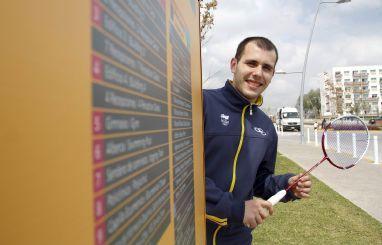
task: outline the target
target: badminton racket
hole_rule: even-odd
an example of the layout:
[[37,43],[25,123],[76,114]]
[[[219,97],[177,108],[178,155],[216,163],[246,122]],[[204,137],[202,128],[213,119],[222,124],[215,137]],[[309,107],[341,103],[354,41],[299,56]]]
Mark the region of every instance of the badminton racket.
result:
[[309,173],[323,162],[326,160],[332,165],[342,170],[348,169],[356,165],[363,157],[367,150],[369,142],[369,133],[366,125],[359,117],[350,115],[340,117],[327,124],[323,130],[321,143],[324,156],[321,160],[303,174],[296,180],[290,184],[288,186],[285,190],[281,190],[267,200],[273,205],[277,204],[286,194],[288,190],[294,187],[300,180],[304,176]]

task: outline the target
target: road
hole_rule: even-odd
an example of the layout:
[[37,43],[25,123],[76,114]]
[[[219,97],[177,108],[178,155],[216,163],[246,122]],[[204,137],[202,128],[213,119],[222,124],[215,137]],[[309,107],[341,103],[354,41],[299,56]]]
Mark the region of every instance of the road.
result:
[[[370,138],[367,152],[365,153],[364,158],[368,160],[371,164],[375,162],[375,151],[377,151],[379,155],[379,163],[382,163],[382,131],[369,131]],[[309,128],[310,143],[307,144],[315,144],[315,137],[314,133],[313,126],[306,126],[305,129],[305,140],[307,141],[308,136],[307,133],[307,129]],[[292,139],[294,138],[299,139],[300,132],[293,132],[287,131],[282,133],[287,137]],[[351,138],[344,139],[348,141],[346,142],[341,142],[341,145],[344,145],[349,146],[348,149],[352,152],[353,148],[351,147],[350,146],[352,146],[352,142]],[[317,133],[317,138],[319,147],[321,147],[322,130],[318,130]],[[375,136],[377,136],[377,144],[378,148],[375,148],[374,137]],[[335,141],[333,144],[336,145]]]

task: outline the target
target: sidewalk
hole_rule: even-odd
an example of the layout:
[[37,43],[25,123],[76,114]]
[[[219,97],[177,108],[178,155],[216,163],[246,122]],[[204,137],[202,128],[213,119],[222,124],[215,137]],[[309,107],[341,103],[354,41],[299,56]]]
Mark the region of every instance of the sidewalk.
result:
[[[338,169],[333,166],[327,161],[324,162],[310,173],[326,184],[331,188],[356,205],[364,210],[373,217],[382,223],[382,164],[377,165],[363,159],[355,166],[347,170]],[[313,144],[301,145],[299,140],[299,136],[295,134],[285,134],[283,135],[279,134],[279,138],[278,151],[285,156],[299,164],[303,168],[307,170],[324,157],[323,155],[321,147],[317,147]]]

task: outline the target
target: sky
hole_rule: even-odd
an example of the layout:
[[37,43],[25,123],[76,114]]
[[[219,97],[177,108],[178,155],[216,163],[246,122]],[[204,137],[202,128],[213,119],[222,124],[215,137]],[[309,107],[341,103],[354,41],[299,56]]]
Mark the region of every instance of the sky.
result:
[[[209,32],[206,39],[202,44],[202,57],[203,89],[222,87],[227,79],[231,80],[232,76],[229,65],[231,59],[234,55],[239,42],[248,36],[263,36],[269,38],[278,48],[279,60],[275,71],[294,72],[302,72],[304,59],[315,14],[320,1],[316,0],[218,0],[218,6],[214,12],[215,24]],[[331,73],[332,67],[364,65],[382,65],[382,0],[353,0],[348,3],[339,4],[333,3],[320,5],[309,53],[304,86],[304,93],[320,87],[322,82],[320,78],[325,71]],[[276,108],[284,106],[295,106],[297,100],[300,93],[301,81],[301,74],[278,75],[276,74],[264,94],[264,102],[262,109],[270,113],[274,113]]]

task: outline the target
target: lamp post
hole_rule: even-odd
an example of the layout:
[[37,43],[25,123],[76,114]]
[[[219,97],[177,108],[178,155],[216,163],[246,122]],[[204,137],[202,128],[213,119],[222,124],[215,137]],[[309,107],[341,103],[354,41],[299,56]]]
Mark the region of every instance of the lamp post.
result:
[[310,33],[309,39],[306,50],[303,68],[302,73],[302,77],[300,95],[300,114],[301,128],[300,133],[301,131],[300,138],[300,143],[303,144],[304,142],[304,129],[303,131],[304,125],[304,112],[303,103],[304,87],[306,71],[306,67],[308,59],[308,56],[312,38],[315,25],[319,11],[321,5],[324,4],[329,4],[333,3],[340,4],[352,1],[350,0],[340,0],[338,1],[321,1],[318,6],[316,12],[313,23]]

